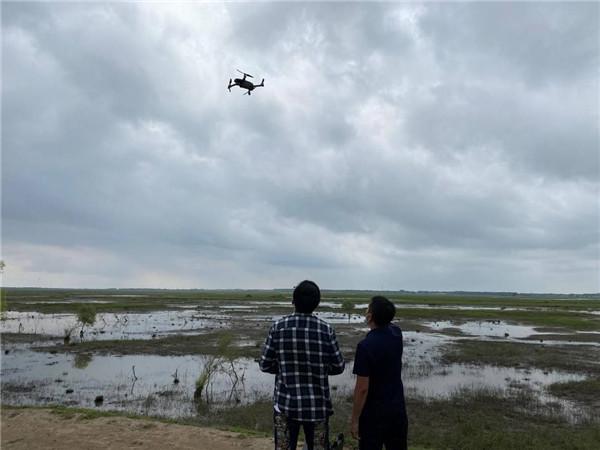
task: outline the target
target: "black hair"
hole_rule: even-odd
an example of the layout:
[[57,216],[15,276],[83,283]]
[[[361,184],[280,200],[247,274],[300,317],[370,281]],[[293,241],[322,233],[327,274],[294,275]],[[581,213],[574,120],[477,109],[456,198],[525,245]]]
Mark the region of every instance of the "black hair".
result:
[[372,319],[378,327],[382,327],[387,325],[391,322],[395,315],[396,309],[393,303],[385,297],[381,296],[376,296],[371,299],[369,306],[369,310],[372,316]]
[[295,287],[293,294],[293,303],[294,303],[296,312],[311,314],[316,308],[320,301],[320,290],[316,283],[308,280],[304,280]]

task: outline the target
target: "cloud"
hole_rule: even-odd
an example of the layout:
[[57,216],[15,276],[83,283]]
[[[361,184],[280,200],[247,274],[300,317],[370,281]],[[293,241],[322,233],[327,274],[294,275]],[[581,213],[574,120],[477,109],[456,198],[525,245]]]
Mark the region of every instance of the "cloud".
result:
[[[597,4],[288,4],[103,4],[9,3],[3,6],[2,140],[3,244],[7,285],[162,287],[286,287],[307,276],[330,288],[419,289],[455,289],[582,292],[599,290],[599,177]],[[237,67],[265,79],[265,86],[249,97],[225,86]]]

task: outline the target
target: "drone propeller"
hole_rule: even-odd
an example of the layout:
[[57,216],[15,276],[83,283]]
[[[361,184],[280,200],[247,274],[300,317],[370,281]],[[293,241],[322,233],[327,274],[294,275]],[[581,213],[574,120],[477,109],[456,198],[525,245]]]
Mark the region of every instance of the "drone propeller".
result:
[[253,76],[244,72],[239,70],[240,69],[236,69],[236,70],[244,75],[249,77],[252,78],[253,78]]

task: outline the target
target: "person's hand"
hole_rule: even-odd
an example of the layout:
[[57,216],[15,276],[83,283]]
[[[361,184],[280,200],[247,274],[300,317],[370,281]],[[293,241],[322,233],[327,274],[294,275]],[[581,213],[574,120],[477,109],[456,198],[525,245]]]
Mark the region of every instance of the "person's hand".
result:
[[358,440],[359,438],[359,425],[358,420],[352,420],[351,425],[351,434],[354,439]]

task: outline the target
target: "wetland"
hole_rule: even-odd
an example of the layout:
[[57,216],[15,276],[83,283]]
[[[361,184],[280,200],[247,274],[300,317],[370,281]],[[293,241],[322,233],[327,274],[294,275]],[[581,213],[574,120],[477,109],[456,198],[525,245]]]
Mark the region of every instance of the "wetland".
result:
[[[148,417],[270,435],[273,376],[259,372],[256,361],[272,321],[292,312],[291,291],[85,290],[3,289],[4,304],[1,323],[1,376],[2,406],[13,408],[53,407],[56,411],[91,411],[95,414],[118,414]],[[597,392],[600,375],[600,296],[566,296],[384,292],[397,306],[395,323],[404,330],[403,374],[411,426],[409,441],[412,448],[513,448],[519,442],[518,448],[594,448],[600,438],[600,407]],[[325,291],[316,315],[333,324],[348,366],[343,374],[330,378],[335,409],[331,429],[347,432],[353,385],[352,362],[355,346],[368,330],[362,316],[372,293],[364,291]],[[94,310],[93,324],[81,321],[82,307]]]

